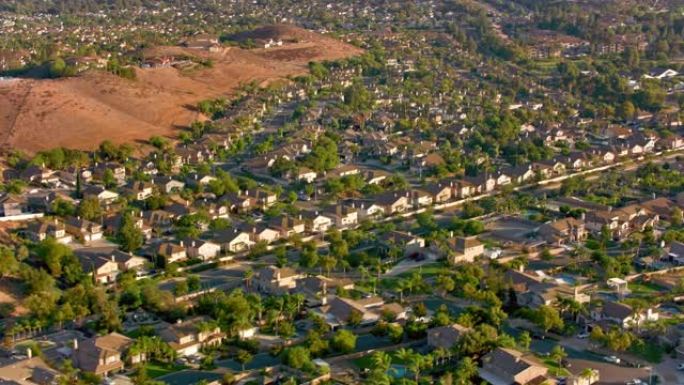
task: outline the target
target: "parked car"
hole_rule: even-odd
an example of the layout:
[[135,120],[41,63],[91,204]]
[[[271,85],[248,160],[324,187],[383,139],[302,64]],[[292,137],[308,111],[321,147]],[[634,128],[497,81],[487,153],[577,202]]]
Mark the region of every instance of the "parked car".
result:
[[582,339],[586,339],[590,337],[590,333],[588,332],[582,332],[577,335],[577,338]]
[[611,363],[618,364],[621,362],[620,358],[619,358],[615,356],[606,356],[605,355],[604,360]]
[[679,363],[677,366],[677,370],[684,370],[684,363]]

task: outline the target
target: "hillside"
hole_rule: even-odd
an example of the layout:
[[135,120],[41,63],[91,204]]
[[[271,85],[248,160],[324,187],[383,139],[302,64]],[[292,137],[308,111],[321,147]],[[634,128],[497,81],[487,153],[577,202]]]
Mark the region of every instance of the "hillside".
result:
[[154,135],[173,136],[178,128],[186,126],[199,116],[193,108],[199,100],[228,94],[241,84],[252,81],[263,83],[288,76],[305,73],[309,61],[334,60],[358,54],[360,50],[339,41],[294,27],[276,27],[286,30],[289,36],[307,37],[277,48],[245,50],[235,47],[223,48],[215,52],[175,47],[159,47],[145,54],[158,56],[183,54],[213,60],[212,68],[200,68],[190,71],[181,71],[174,68],[159,68],[137,69],[137,80],[131,81],[106,73],[91,71],[73,78],[43,80],[27,79],[0,82],[0,144],[5,148],[15,148],[31,152],[57,146],[91,150],[106,138],[117,143],[143,141]]

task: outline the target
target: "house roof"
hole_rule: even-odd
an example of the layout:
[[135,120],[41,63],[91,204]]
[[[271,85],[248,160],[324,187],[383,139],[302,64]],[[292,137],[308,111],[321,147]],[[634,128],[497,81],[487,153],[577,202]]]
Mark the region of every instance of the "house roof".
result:
[[113,355],[122,355],[125,351],[134,341],[121,334],[113,332],[104,336],[95,337],[83,341],[79,343],[79,347],[74,353],[79,368],[86,371],[97,373],[102,373],[120,367],[121,363],[120,361],[110,364],[100,365],[100,360]]
[[603,308],[602,312],[604,316],[617,319],[623,320],[631,316],[634,312],[631,306],[621,303],[610,301],[608,301],[603,304]]
[[457,323],[453,323],[455,324],[440,327],[436,327],[428,330],[428,338],[436,340],[437,346],[435,347],[442,347],[448,349],[454,346],[463,335],[471,330],[470,328],[464,326]]
[[519,374],[531,368],[535,367],[544,368],[544,373],[546,373],[546,368],[536,361],[520,352],[512,349],[502,348],[497,348],[483,357],[483,364],[486,364],[488,371],[500,379],[511,380],[511,384],[514,383],[513,379]]

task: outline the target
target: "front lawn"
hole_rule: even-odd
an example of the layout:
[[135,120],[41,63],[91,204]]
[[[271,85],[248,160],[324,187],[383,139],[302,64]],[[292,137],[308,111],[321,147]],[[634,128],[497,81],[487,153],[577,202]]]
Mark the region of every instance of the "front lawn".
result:
[[155,378],[166,375],[172,373],[187,369],[187,366],[173,363],[150,362],[146,365],[147,373],[150,378]]
[[665,349],[658,344],[653,343],[649,342],[645,342],[638,344],[634,344],[630,347],[629,351],[636,356],[651,363],[660,363],[665,353]]
[[567,369],[560,367],[559,368],[558,362],[548,357],[543,357],[542,360],[545,366],[549,369],[549,373],[554,376],[559,377],[567,377],[571,374],[570,373]]

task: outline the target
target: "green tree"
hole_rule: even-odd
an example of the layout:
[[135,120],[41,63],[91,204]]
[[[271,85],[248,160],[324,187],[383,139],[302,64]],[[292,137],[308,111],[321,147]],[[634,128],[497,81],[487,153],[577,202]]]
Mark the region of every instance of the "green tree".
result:
[[546,305],[542,305],[535,313],[532,321],[536,324],[546,332],[552,329],[560,330],[564,328],[564,323],[558,311],[554,308]]
[[297,346],[286,349],[283,354],[283,361],[286,365],[296,369],[303,369],[306,367],[311,365],[310,353],[308,349],[302,346]]
[[97,221],[102,215],[102,211],[99,200],[94,197],[90,197],[82,200],[78,207],[77,213],[83,218],[87,220],[93,221]]
[[550,353],[550,357],[557,363],[559,369],[563,367],[562,362],[567,356],[567,354],[563,348],[563,347],[559,345],[555,345],[552,349]]
[[331,343],[332,347],[337,351],[343,353],[349,353],[353,351],[356,347],[356,342],[357,338],[355,334],[350,331],[345,329],[341,329],[336,332],[332,338]]
[[253,355],[248,351],[243,349],[239,349],[236,356],[236,361],[241,364],[242,370],[243,372],[245,369],[245,365],[253,360]]
[[136,224],[133,214],[129,213],[125,213],[122,217],[120,226],[117,235],[117,241],[120,245],[122,250],[129,252],[139,249],[144,243],[144,236],[142,232]]
[[478,371],[476,363],[469,357],[464,357],[458,364],[455,371],[456,377],[455,385],[470,385],[473,383],[472,380],[477,374]]
[[518,345],[519,345],[521,349],[526,351],[529,350],[532,340],[530,335],[528,331],[523,331],[518,337]]

